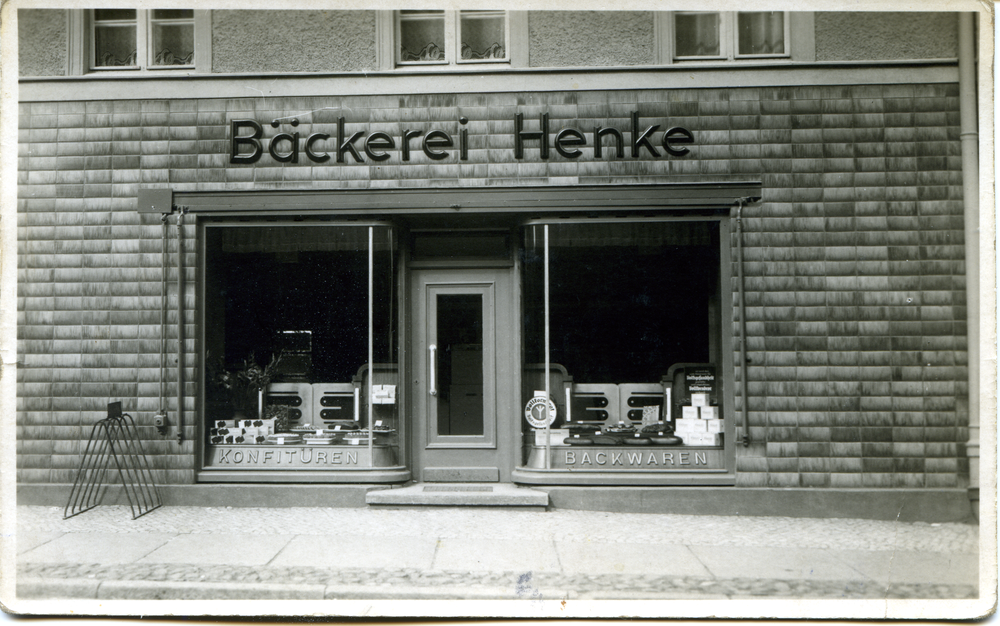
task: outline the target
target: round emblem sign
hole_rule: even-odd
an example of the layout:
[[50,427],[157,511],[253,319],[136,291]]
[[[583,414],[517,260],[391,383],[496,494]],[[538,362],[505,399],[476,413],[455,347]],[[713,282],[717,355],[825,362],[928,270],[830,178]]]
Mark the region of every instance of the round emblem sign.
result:
[[[525,418],[532,427],[537,428],[544,428],[551,425],[556,420],[556,406],[552,400],[544,397],[537,396],[530,399],[526,405],[525,410]],[[547,403],[548,411],[544,410]]]

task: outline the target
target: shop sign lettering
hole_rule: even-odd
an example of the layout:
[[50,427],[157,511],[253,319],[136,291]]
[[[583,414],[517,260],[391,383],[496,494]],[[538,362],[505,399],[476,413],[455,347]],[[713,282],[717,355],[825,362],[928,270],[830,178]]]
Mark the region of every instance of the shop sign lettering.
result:
[[706,451],[608,451],[596,450],[592,451],[566,450],[562,458],[566,468],[606,468],[637,469],[693,467],[716,467],[718,462],[717,455]]
[[359,465],[359,451],[327,449],[315,449],[311,447],[295,447],[285,448],[278,446],[248,446],[244,447],[226,448],[218,447],[212,449],[211,465],[218,466],[286,467],[355,466]]
[[[388,161],[397,147],[401,162],[409,162],[414,155],[421,154],[434,161],[453,158],[457,148],[458,160],[467,161],[469,156],[468,118],[462,116],[458,120],[460,126],[457,140],[447,130],[433,129],[428,131],[405,129],[397,136],[381,131],[346,133],[346,118],[338,117],[335,132],[313,132],[303,137],[301,132],[279,132],[265,139],[263,126],[253,119],[233,119],[230,128],[230,164],[254,164],[266,153],[275,161],[283,163],[313,162],[364,163],[368,159],[375,162]],[[541,160],[550,159],[550,147],[565,159],[576,159],[584,154],[580,147],[592,145],[594,158],[602,158],[606,150],[612,151],[616,159],[626,158],[626,149],[631,158],[639,158],[644,155],[659,158],[663,156],[682,157],[691,152],[687,146],[694,144],[694,135],[690,130],[680,127],[666,127],[660,124],[643,124],[638,111],[632,111],[628,131],[613,127],[595,126],[590,133],[575,127],[565,126],[551,133],[548,113],[540,114],[537,130],[527,130],[523,114],[517,113],[514,120],[514,157],[519,160],[536,153]],[[301,124],[297,118],[286,122],[295,129]],[[283,122],[276,119],[269,125],[278,129]]]

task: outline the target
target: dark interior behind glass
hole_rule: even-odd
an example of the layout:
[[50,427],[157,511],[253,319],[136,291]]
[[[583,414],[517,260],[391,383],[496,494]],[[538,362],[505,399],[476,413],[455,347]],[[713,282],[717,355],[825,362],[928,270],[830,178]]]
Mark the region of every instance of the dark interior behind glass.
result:
[[[658,383],[671,364],[684,362],[711,363],[716,355],[710,355],[712,305],[718,291],[719,261],[718,225],[714,222],[671,222],[621,226],[608,224],[576,225],[570,234],[564,226],[550,225],[550,361],[563,365],[576,383]],[[544,311],[543,248],[538,238],[527,242],[523,252],[525,353],[527,364],[544,362]]]

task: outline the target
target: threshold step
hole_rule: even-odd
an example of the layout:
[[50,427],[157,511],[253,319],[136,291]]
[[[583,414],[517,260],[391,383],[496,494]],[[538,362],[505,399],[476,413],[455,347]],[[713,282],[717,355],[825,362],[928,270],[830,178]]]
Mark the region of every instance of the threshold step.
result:
[[520,487],[510,483],[417,483],[406,487],[372,490],[366,494],[366,503],[373,506],[415,507],[420,506],[482,506],[505,507],[529,507],[543,509],[548,506],[549,498],[546,492],[524,487]]

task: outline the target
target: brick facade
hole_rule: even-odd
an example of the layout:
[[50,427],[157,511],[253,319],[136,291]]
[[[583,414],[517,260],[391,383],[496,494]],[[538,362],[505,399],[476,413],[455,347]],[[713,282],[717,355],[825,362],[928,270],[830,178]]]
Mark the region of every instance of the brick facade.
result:
[[[72,483],[86,437],[110,400],[122,399],[125,411],[147,415],[159,408],[160,216],[135,212],[139,186],[170,186],[174,191],[618,184],[760,180],[764,202],[744,210],[750,447],[737,446],[738,487],[964,487],[968,472],[963,445],[968,435],[963,228],[957,85],[951,84],[886,85],[404,96],[63,102],[20,104],[18,232],[18,483]],[[301,134],[345,117],[348,132],[441,128],[457,136],[459,116],[469,117],[469,160],[401,162],[398,151],[382,163],[276,163],[266,155],[255,165],[229,165],[229,120],[247,118],[262,121],[298,114]],[[598,161],[588,146],[580,159],[513,158],[514,114],[523,113],[527,124],[548,112],[552,134],[567,125],[589,132],[599,124],[629,131],[629,114],[637,110],[647,124],[689,127],[696,137],[690,154],[681,158],[615,158],[610,150]],[[140,427],[159,483],[193,483],[196,467],[195,382],[185,383],[185,442],[159,436],[152,427]],[[186,381],[195,381],[195,229],[190,220],[184,229]],[[174,380],[176,344],[176,228],[171,224],[167,348],[167,378]],[[168,384],[168,410],[176,410],[176,386]]]

